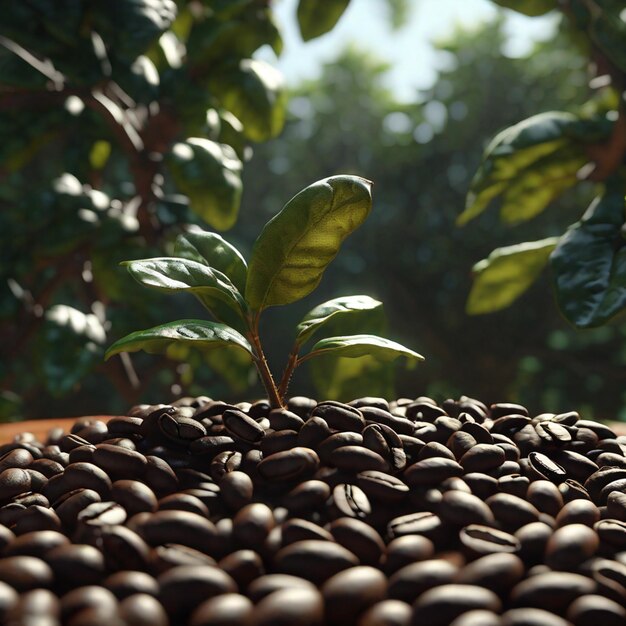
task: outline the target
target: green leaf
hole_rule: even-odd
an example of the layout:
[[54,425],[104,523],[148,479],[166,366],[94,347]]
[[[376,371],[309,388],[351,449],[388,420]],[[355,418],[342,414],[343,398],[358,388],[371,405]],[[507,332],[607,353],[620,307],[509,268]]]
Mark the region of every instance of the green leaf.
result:
[[618,185],[615,189],[609,189],[602,198],[597,198],[586,211],[581,220],[569,228],[550,257],[558,303],[565,317],[578,328],[588,328],[602,325],[626,306],[626,244],[621,233],[624,222],[625,208],[623,188]]
[[300,0],[297,10],[297,18],[303,41],[307,41],[325,34],[333,28],[349,5],[350,0],[325,0],[323,3],[318,0]]
[[319,341],[313,346],[310,352],[300,360],[305,360],[318,355],[329,354],[350,358],[356,358],[364,356],[370,356],[382,361],[392,361],[399,357],[405,357],[411,362],[423,361],[425,357],[396,342],[375,335],[361,334],[326,338]]
[[219,230],[226,230],[232,227],[236,221],[239,208],[242,190],[241,174],[242,163],[230,146],[201,138],[189,138],[174,145],[168,157],[168,165],[178,189],[189,197],[191,209],[209,224]]
[[243,59],[235,66],[229,66],[211,76],[210,87],[224,108],[232,112],[242,122],[244,135],[249,139],[256,142],[262,142],[277,136],[283,128],[286,110],[286,96],[284,91],[282,74],[266,62],[252,59]]
[[609,7],[596,11],[591,12],[592,19],[589,32],[593,41],[612,62],[622,71],[626,71],[626,23],[622,17],[623,5],[620,4],[619,10],[616,6],[614,14]]
[[502,205],[500,209],[500,216],[503,223],[515,224],[531,219],[540,213],[556,198],[566,190],[579,182],[577,175],[578,171],[588,162],[588,158],[581,149],[567,146],[538,160],[531,166],[522,171],[516,179],[510,182],[504,191]]
[[307,341],[321,328],[327,325],[331,319],[347,315],[353,316],[363,311],[369,311],[377,308],[382,307],[382,303],[366,295],[359,295],[357,296],[347,296],[336,298],[321,304],[310,311],[297,326],[297,332],[296,343],[302,345]]
[[233,329],[223,324],[201,320],[187,319],[168,323],[144,330],[134,332],[117,341],[106,350],[105,359],[122,352],[132,352],[140,350],[150,353],[164,353],[172,344],[181,343],[202,350],[211,350],[224,347],[236,347],[252,355],[252,348],[246,339],[239,333]]
[[174,252],[176,256],[196,261],[204,264],[219,271],[228,277],[233,284],[240,292],[244,292],[247,274],[247,264],[240,252],[233,246],[222,238],[219,234],[194,228],[177,237]]
[[170,292],[184,291],[194,294],[207,309],[219,320],[230,324],[233,320],[241,329],[241,323],[245,320],[246,304],[239,292],[227,276],[221,272],[213,269],[202,263],[187,259],[168,257],[137,260],[124,262],[134,279],[144,286]]
[[270,306],[292,303],[308,295],[319,283],[325,269],[337,254],[343,240],[364,221],[371,209],[371,183],[363,178],[345,175],[327,178],[310,185],[291,199],[279,213],[267,223],[254,244],[246,286],[245,297],[250,307],[259,311]]
[[556,0],[492,0],[497,4],[502,7],[514,10],[525,15],[532,17],[542,15],[558,8]]
[[[554,111],[536,115],[500,132],[488,145],[483,156],[483,161],[472,181],[468,195],[465,209],[457,219],[457,224],[462,225],[481,214],[496,197],[512,187],[511,202],[516,202],[515,195],[524,189],[525,201],[536,192],[537,196],[527,213],[531,216],[542,210],[550,199],[563,191],[564,187],[573,184],[571,177],[576,173],[575,166],[586,162],[583,151],[584,143],[601,140],[610,134],[611,124],[604,115],[589,119],[582,119],[572,114]],[[549,193],[541,191],[542,182],[537,182],[539,177],[549,180],[555,177],[559,179]],[[518,207],[514,221],[521,221],[524,208]],[[542,171],[547,164],[550,170],[543,175]],[[561,179],[567,177],[567,183],[562,185]],[[536,191],[528,194],[528,189],[533,187]],[[519,178],[528,172],[528,179]],[[507,217],[511,209],[504,211]]]
[[547,263],[550,254],[558,244],[558,237],[551,237],[543,240],[498,248],[491,253],[488,258],[481,261],[474,266],[474,282],[466,306],[467,313],[471,315],[490,313],[507,307],[527,290],[537,278]]

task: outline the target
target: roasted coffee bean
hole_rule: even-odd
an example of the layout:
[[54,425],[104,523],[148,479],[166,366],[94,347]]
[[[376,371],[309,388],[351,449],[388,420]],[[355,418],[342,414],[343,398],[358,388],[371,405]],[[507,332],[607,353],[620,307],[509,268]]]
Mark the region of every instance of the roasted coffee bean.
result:
[[527,494],[530,482],[528,477],[517,474],[510,474],[503,476],[498,477],[498,488],[503,493],[510,494],[524,499],[527,498]]
[[500,493],[487,498],[486,503],[493,513],[498,522],[508,529],[516,530],[526,524],[539,520],[539,511],[530,503],[516,496],[508,494]]
[[223,414],[222,418],[224,425],[231,436],[237,440],[253,444],[259,443],[265,435],[265,431],[261,425],[257,423],[254,419],[243,412],[233,409],[227,409]]
[[626,523],[618,520],[606,519],[598,521],[594,526],[594,529],[602,543],[609,545],[615,549],[622,550],[626,549]]
[[498,613],[501,608],[501,603],[496,594],[489,590],[479,586],[459,584],[445,584],[424,592],[414,604],[410,626],[417,626],[423,624],[429,624],[429,626],[447,626],[455,619],[464,613],[471,610],[482,609]]
[[[326,502],[330,496],[331,492],[329,485],[323,481],[313,479],[302,482],[286,494],[282,501],[284,506],[292,513],[298,514],[316,510]],[[358,485],[363,488],[361,484]]]
[[600,543],[599,537],[593,529],[582,524],[570,524],[556,530],[547,542],[545,563],[554,570],[575,571],[585,561],[595,555]]
[[48,478],[50,478],[55,475],[63,472],[64,466],[57,462],[46,458],[41,458],[43,459],[38,459],[32,462],[29,467],[30,469],[35,470],[39,472]]
[[320,443],[331,436],[332,432],[326,421],[322,418],[317,416],[313,416],[308,419],[298,432],[298,442],[299,446],[315,449],[317,449]]
[[342,626],[347,623],[354,623],[360,614],[376,603],[385,599],[387,592],[387,581],[382,571],[370,566],[357,566],[342,571],[334,575],[323,584],[321,591],[324,598],[325,616],[325,621],[330,625]]
[[333,536],[328,530],[311,521],[295,518],[291,518],[283,523],[280,528],[281,532],[281,546],[284,547],[297,541],[310,540],[314,540],[333,541]]
[[25,469],[12,467],[4,470],[0,473],[0,502],[9,500],[17,495],[31,491],[31,476]]
[[89,441],[75,434],[63,436],[59,442],[59,446],[62,452],[68,453],[73,449],[80,446],[89,446],[91,445]]
[[551,444],[554,446],[562,446],[568,443],[572,440],[572,435],[566,427],[556,422],[548,422],[550,421],[536,424],[535,429],[540,438],[547,444]]
[[144,570],[148,567],[150,556],[150,548],[140,536],[127,527],[120,525],[110,525],[100,529],[96,538],[104,556],[106,566],[109,571],[124,570]]
[[504,402],[500,403],[495,403],[490,405],[490,417],[494,420],[507,415],[517,415],[528,416],[528,410],[522,405],[515,403],[507,403]]
[[232,437],[225,434],[223,435],[209,435],[193,440],[189,445],[189,452],[194,455],[201,455],[204,457],[212,458],[221,452],[228,450],[232,450],[235,446],[235,439]]
[[179,484],[176,475],[170,465],[164,460],[158,457],[147,455],[146,458],[147,464],[145,470],[143,479],[157,496],[162,496],[177,490]]
[[272,454],[290,449],[297,445],[298,436],[298,432],[294,430],[281,430],[283,431],[268,432],[262,440],[260,444],[260,449],[264,456],[268,456]]
[[459,571],[458,566],[443,559],[430,559],[409,564],[397,570],[389,579],[388,593],[390,598],[404,601],[411,604],[423,593],[431,588],[450,583],[454,580]]
[[169,626],[169,619],[163,605],[155,598],[149,594],[138,593],[127,597],[119,603],[118,612],[124,623],[130,626]]
[[590,497],[587,491],[582,484],[572,479],[568,479],[558,485],[559,489],[565,503],[578,499],[583,499],[590,500]]
[[331,401],[327,401],[318,404],[312,412],[312,416],[318,416],[325,420],[329,427],[332,429],[343,431],[361,432],[365,427],[365,420],[362,414],[357,408],[337,402]]
[[494,469],[500,466],[505,460],[505,454],[502,448],[495,444],[485,444],[479,443],[465,453],[459,462],[466,472],[486,472]]
[[254,626],[322,626],[324,622],[324,602],[321,593],[316,589],[296,588],[298,589],[284,589],[275,591],[264,598],[254,607]]
[[620,521],[626,522],[626,493],[614,491],[607,496],[607,513],[608,517],[616,519]]
[[123,416],[121,417],[114,417],[107,422],[107,426],[109,433],[121,436],[128,436],[139,435],[141,431],[141,425],[144,418],[127,416]]
[[469,433],[463,430],[458,430],[451,435],[446,443],[447,448],[451,451],[454,457],[457,461],[468,451],[478,443],[476,439]]
[[406,418],[417,421],[419,420],[432,421],[441,416],[446,416],[447,414],[445,410],[435,404],[428,402],[420,402],[416,401],[406,405]]
[[362,434],[354,432],[347,431],[345,432],[338,432],[328,437],[319,444],[317,449],[321,462],[329,464],[331,455],[335,450],[345,446],[359,446],[363,444],[363,439]]
[[462,614],[453,621],[449,626],[502,626],[500,616],[492,611],[481,609],[474,609],[466,612]]
[[398,600],[388,599],[377,603],[362,614],[357,626],[405,626],[409,622],[412,610],[410,605]]
[[255,551],[248,549],[242,549],[231,553],[219,561],[219,567],[225,572],[232,577],[240,590],[245,590],[251,582],[265,573],[265,569],[262,559]]
[[78,514],[77,521],[81,524],[98,527],[119,524],[123,524],[127,517],[125,509],[116,502],[108,501],[95,502],[90,504]]
[[114,594],[118,600],[122,600],[127,597],[139,593],[144,594],[148,594],[154,597],[158,596],[159,587],[155,578],[143,571],[123,570],[110,575],[101,584]]
[[189,626],[247,626],[252,623],[254,611],[254,605],[246,596],[236,593],[226,593],[202,602],[194,611],[189,622]]
[[[23,624],[27,626],[34,624],[45,626],[57,626],[60,622],[60,605],[59,600],[55,594],[46,589],[35,589],[27,592],[20,595],[19,600],[11,609],[3,623],[11,625],[16,624]],[[0,619],[2,619],[2,614],[0,611]]]
[[435,514],[431,512],[419,512],[405,515],[392,519],[387,526],[387,533],[392,538],[400,537],[404,535],[415,534],[420,534],[436,543],[442,533],[442,523],[440,518]]
[[295,447],[290,450],[276,453],[264,458],[259,464],[257,468],[259,473],[265,480],[272,481],[288,481],[302,478],[312,475],[317,469],[319,465],[319,458],[314,450],[304,447]]
[[256,604],[269,595],[277,591],[285,589],[304,589],[315,590],[316,588],[311,582],[303,578],[286,574],[267,574],[259,577],[251,583],[247,591],[248,597]]
[[563,507],[559,512],[555,518],[556,526],[560,527],[572,524],[584,524],[588,526],[593,526],[600,518],[600,513],[597,507],[591,502],[587,500],[578,499],[567,503]]
[[227,573],[215,566],[206,565],[200,566],[177,566],[161,574],[158,579],[160,590],[158,598],[169,615],[179,623],[183,622],[196,607],[202,602],[213,597],[228,593],[233,593],[237,591],[237,586],[235,582]]
[[480,524],[488,526],[495,525],[495,519],[493,514],[489,507],[479,497],[460,491],[455,490],[445,492],[437,509],[438,514],[442,521],[448,523],[459,526],[465,526],[471,524]]
[[389,470],[389,465],[385,459],[379,454],[363,446],[357,445],[346,445],[337,448],[330,453],[328,461],[331,465],[345,471],[357,473],[362,471],[375,470],[384,472]]
[[537,480],[529,484],[527,492],[527,500],[541,512],[556,517],[559,512],[564,505],[563,498],[557,487],[551,482],[547,480]]
[[567,478],[567,474],[564,468],[557,464],[544,454],[534,451],[529,453],[528,457],[532,468],[538,475],[540,479],[546,479],[558,484]]
[[528,607],[507,610],[502,616],[502,626],[573,626],[570,622],[548,611],[542,609]]
[[355,485],[342,483],[336,486],[332,492],[332,503],[337,510],[340,517],[343,516],[354,518],[365,518],[370,514],[372,509],[369,500],[363,490]]
[[520,546],[518,554],[524,561],[528,565],[535,565],[541,562],[544,558],[547,542],[554,532],[553,528],[543,522],[534,522],[523,526],[516,531],[514,536],[519,542]]
[[11,528],[16,535],[20,535],[34,531],[53,530],[61,530],[61,522],[55,511],[47,507],[36,505],[31,505],[17,515],[14,523]]
[[67,623],[81,612],[90,609],[97,609],[98,611],[114,617],[117,606],[117,602],[112,593],[103,587],[92,585],[84,585],[65,594],[61,599],[61,603],[60,607],[62,620]]
[[274,409],[269,412],[268,417],[269,423],[271,428],[276,431],[287,430],[299,431],[304,424],[304,420],[295,413],[286,409]]
[[473,494],[484,500],[498,491],[498,482],[496,478],[482,473],[471,472],[464,475],[463,478],[464,482],[469,486]]
[[47,553],[58,546],[69,544],[69,540],[66,536],[59,532],[54,530],[44,530],[25,533],[15,538],[3,549],[3,556],[33,556],[45,560]]
[[339,544],[327,541],[309,540],[304,540],[289,545],[279,550],[275,557],[275,566],[278,572],[302,577],[316,584],[320,584],[340,571],[359,564],[358,559],[354,554]]
[[157,507],[159,511],[170,510],[187,511],[209,518],[209,509],[200,499],[190,494],[181,492],[176,494],[171,494],[159,500]]
[[142,478],[147,462],[145,457],[141,454],[135,451],[119,446],[102,443],[97,445],[93,454],[93,463],[105,471],[110,477],[115,479],[134,478]]
[[0,559],[0,581],[9,585],[18,592],[23,592],[38,588],[49,588],[52,584],[54,579],[54,575],[52,570],[47,562],[37,557],[22,555],[17,556],[8,556]]
[[203,552],[180,544],[164,544],[153,548],[150,555],[150,563],[152,573],[157,576],[170,569],[183,565],[216,565],[216,560]]
[[523,561],[515,554],[501,552],[483,556],[470,563],[461,569],[456,577],[455,582],[464,584],[477,585],[491,590],[502,596],[508,593],[524,576],[525,568]]
[[94,490],[102,497],[108,497],[112,484],[110,479],[102,469],[91,463],[80,463],[73,463],[67,466],[62,476],[64,480],[65,492],[82,487]]
[[272,510],[266,505],[262,503],[253,503],[245,506],[239,510],[233,519],[233,536],[238,543],[245,547],[256,548],[263,543],[274,526],[275,522]]
[[567,616],[570,621],[577,626],[595,626],[598,624],[605,626],[620,626],[626,623],[626,609],[615,601],[600,595],[594,595],[592,594],[578,598],[572,602],[567,611]]
[[239,471],[233,471],[224,475],[219,484],[223,500],[230,510],[237,511],[251,502],[254,491],[254,486],[251,478],[246,473]]
[[374,470],[367,470],[358,473],[356,477],[357,485],[370,497],[376,500],[380,500],[390,502],[397,502],[406,496],[409,492],[409,488],[403,481],[396,477],[387,473]]
[[510,598],[515,606],[532,607],[543,609],[561,615],[565,614],[570,604],[579,596],[594,593],[596,586],[595,582],[591,579],[576,573],[564,572],[546,572],[524,579],[515,586],[511,592]]
[[113,501],[121,505],[125,510],[129,517],[141,512],[152,512],[156,510],[157,506],[157,498],[153,491],[146,485],[142,482],[135,480],[118,480],[112,484],[111,492],[110,496]]
[[444,445],[437,441],[430,441],[421,448],[417,456],[417,460],[420,461],[424,459],[436,457],[445,458],[455,460],[454,454]]
[[366,565],[379,566],[386,551],[385,543],[379,533],[371,526],[360,520],[351,518],[340,518],[330,523],[328,527],[335,541],[356,555],[362,565]]
[[218,482],[224,477],[224,475],[230,472],[239,470],[243,459],[241,452],[231,450],[227,450],[216,455],[211,462],[210,469],[211,478]]
[[455,476],[461,476],[463,473],[463,467],[457,462],[453,460],[445,458],[436,457],[422,460],[407,467],[403,474],[403,478],[406,483],[411,486],[424,485],[431,485],[439,483],[448,478]]
[[402,442],[397,433],[390,427],[384,424],[370,424],[362,431],[363,441],[363,445],[377,453],[387,461],[394,471],[401,471],[406,465],[406,455],[403,448]]
[[96,584],[101,580],[105,570],[105,564],[103,555],[98,549],[90,545],[74,543],[69,545],[60,545],[47,553],[46,560],[54,572],[55,581],[66,589],[70,589],[87,584]]
[[513,553],[518,552],[521,546],[520,542],[515,536],[500,530],[481,525],[473,524],[465,527],[459,532],[459,537],[462,544],[471,554],[482,555],[498,552],[504,552]]
[[25,468],[30,466],[34,460],[33,455],[27,450],[23,448],[16,448],[9,451],[0,456],[0,473],[9,468]]

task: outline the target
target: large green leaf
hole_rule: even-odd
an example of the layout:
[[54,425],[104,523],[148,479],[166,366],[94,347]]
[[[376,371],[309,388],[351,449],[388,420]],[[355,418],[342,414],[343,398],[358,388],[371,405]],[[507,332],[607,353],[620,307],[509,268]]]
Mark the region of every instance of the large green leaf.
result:
[[319,305],[307,313],[301,322],[297,325],[297,334],[296,341],[300,346],[307,341],[321,328],[328,325],[330,321],[346,315],[355,316],[364,311],[370,311],[377,308],[382,307],[382,303],[366,295],[358,295],[356,296],[349,296],[339,297],[326,302]]
[[210,87],[224,108],[232,112],[242,122],[244,135],[251,140],[257,142],[265,141],[279,134],[284,125],[286,108],[286,96],[284,91],[282,74],[266,62],[252,59],[244,59],[234,66],[229,66],[211,76]]
[[557,0],[492,0],[497,4],[502,7],[511,9],[528,16],[537,16],[542,15],[557,8]]
[[531,219],[540,213],[556,198],[566,190],[579,182],[577,175],[580,169],[588,162],[588,158],[582,149],[570,146],[566,146],[553,153],[539,159],[529,167],[520,172],[519,176],[508,184],[503,193],[503,200],[500,209],[500,216],[503,223],[515,224]]
[[201,263],[192,260],[172,257],[162,257],[149,259],[128,261],[124,263],[133,277],[141,284],[148,287],[170,292],[182,291],[194,294],[211,313],[219,320],[233,325],[233,317],[241,329],[241,321],[245,319],[246,305],[240,293],[226,275]]
[[543,240],[499,248],[493,251],[488,258],[481,261],[474,266],[474,282],[465,308],[468,314],[483,314],[493,312],[507,307],[527,290],[537,278],[547,263],[550,254],[558,243],[558,237],[551,237]]
[[300,0],[297,9],[297,18],[303,41],[308,41],[324,34],[331,30],[336,24],[349,5],[350,0],[325,0],[323,3],[318,0]]
[[187,319],[168,323],[144,330],[134,332],[117,341],[106,350],[105,359],[122,352],[132,352],[141,350],[151,353],[164,353],[172,344],[181,343],[202,350],[211,350],[227,346],[236,347],[252,355],[252,348],[246,339],[239,333],[233,329],[223,324],[201,320]]
[[550,257],[550,261],[559,305],[566,318],[576,326],[582,328],[600,326],[626,307],[626,243],[621,232],[625,218],[625,208],[623,188],[618,185],[616,189],[611,189],[601,198],[595,200],[585,213],[580,221],[569,228]]
[[198,228],[193,228],[178,236],[175,245],[174,251],[176,256],[199,262],[219,271],[228,277],[233,284],[240,292],[244,292],[247,274],[247,264],[240,252],[233,246],[222,238],[219,234],[202,230]]
[[245,293],[246,300],[252,309],[261,310],[270,306],[291,303],[308,295],[319,283],[325,269],[338,253],[341,244],[348,235],[361,225],[371,210],[371,183],[363,178],[343,175],[320,180],[306,188],[291,199],[277,215],[268,222],[255,242],[250,263]]
[[366,334],[360,334],[325,338],[315,343],[308,354],[302,357],[303,361],[319,355],[328,354],[350,358],[369,356],[382,361],[392,361],[399,357],[405,357],[412,363],[425,360],[423,356],[396,342],[378,336]]
[[623,3],[619,2],[620,7],[605,7],[596,11],[591,12],[592,21],[589,28],[589,32],[594,42],[611,61],[622,71],[626,71],[626,21],[622,18],[622,13],[624,9]]
[[209,224],[220,230],[227,230],[233,226],[237,218],[242,190],[241,174],[242,163],[231,146],[214,142],[203,138],[189,138],[174,145],[168,157],[168,165],[178,189],[189,197],[191,209]]
[[[604,116],[590,119],[582,119],[572,114],[552,111],[533,116],[499,133],[488,145],[483,156],[483,161],[472,181],[463,213],[457,219],[457,224],[462,225],[481,214],[496,197],[513,186],[513,196],[522,188],[535,187],[532,193],[525,193],[525,200],[535,194],[542,195],[541,183],[535,185],[538,176],[542,176],[543,166],[550,164],[549,180],[554,176],[553,171],[558,171],[559,182],[553,185],[549,196],[553,197],[564,189],[559,180],[565,176],[570,184],[573,168],[579,163],[584,163],[583,143],[598,141],[608,136],[613,123]],[[537,199],[528,212],[534,214],[545,208],[546,196],[544,192],[542,197]],[[520,177],[528,170],[530,178],[520,181]],[[518,208],[516,214],[521,215],[523,208]]]

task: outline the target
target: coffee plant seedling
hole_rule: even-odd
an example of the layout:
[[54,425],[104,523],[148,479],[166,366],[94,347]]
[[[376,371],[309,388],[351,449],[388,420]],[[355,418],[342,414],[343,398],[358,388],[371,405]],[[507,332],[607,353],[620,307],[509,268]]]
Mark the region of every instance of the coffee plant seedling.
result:
[[424,360],[421,355],[397,343],[375,335],[363,334],[329,337],[318,340],[305,355],[300,356],[301,347],[336,316],[351,315],[380,306],[379,302],[367,296],[340,297],[321,304],[309,312],[296,328],[297,334],[281,379],[277,385],[268,365],[259,336],[259,318],[267,307],[292,303],[306,296],[316,288],[327,266],[337,254],[343,240],[363,222],[371,210],[371,183],[360,177],[341,175],[319,180],[298,193],[265,226],[254,244],[249,266],[237,249],[215,233],[198,230],[179,235],[175,245],[174,256],[124,262],[131,274],[140,284],[168,292],[189,292],[195,295],[218,322],[187,319],[172,322],[132,333],[114,343],[106,352],[105,359],[122,352],[142,350],[151,353],[165,352],[171,344],[187,344],[205,351],[228,346],[247,352],[254,362],[273,408],[282,407],[290,379],[295,368],[307,360],[323,354],[354,358],[366,355],[388,361],[402,356],[413,362]]

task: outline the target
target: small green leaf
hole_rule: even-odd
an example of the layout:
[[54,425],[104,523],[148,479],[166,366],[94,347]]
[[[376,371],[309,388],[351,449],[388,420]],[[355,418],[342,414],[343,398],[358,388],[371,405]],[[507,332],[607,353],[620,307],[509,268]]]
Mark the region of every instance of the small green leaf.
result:
[[296,343],[300,346],[311,338],[313,334],[323,327],[327,325],[330,320],[346,315],[354,315],[364,311],[368,311],[381,307],[383,303],[365,295],[349,296],[336,298],[321,304],[309,311],[297,327],[297,332]]
[[242,296],[226,275],[203,264],[192,260],[169,257],[162,257],[149,259],[128,261],[124,263],[135,280],[145,286],[171,292],[181,291],[193,293],[202,303],[218,320],[232,324],[233,319],[240,324],[245,318],[247,308]]
[[319,341],[313,346],[310,352],[300,360],[305,360],[318,355],[329,354],[350,358],[356,358],[364,356],[370,356],[383,361],[392,361],[399,357],[405,357],[411,362],[423,361],[425,357],[396,342],[375,335],[361,334],[326,338]]
[[581,220],[569,228],[550,257],[550,261],[559,305],[566,318],[579,328],[588,328],[602,325],[626,306],[626,243],[621,234],[625,215],[624,188],[618,185],[607,191],[603,197],[595,200],[584,214]]
[[260,311],[266,307],[294,302],[308,295],[319,283],[325,269],[337,254],[343,240],[363,222],[371,210],[371,183],[363,178],[352,176],[335,176],[314,183],[293,197],[278,214],[267,223],[254,245],[246,284],[245,297],[251,308]]
[[547,263],[550,254],[558,243],[558,237],[551,237],[543,240],[499,248],[493,251],[488,258],[481,261],[474,266],[473,270],[475,277],[466,307],[467,313],[472,315],[489,313],[505,308],[526,291],[538,277]]
[[169,168],[178,189],[189,197],[191,209],[209,224],[218,230],[227,230],[233,226],[237,218],[242,190],[241,174],[242,163],[231,146],[214,142],[203,138],[189,138],[182,142],[175,144],[167,158]]
[[492,0],[497,4],[502,7],[511,9],[528,16],[532,17],[542,15],[557,8],[557,4],[556,0]]
[[105,359],[122,352],[132,352],[140,350],[150,353],[163,353],[173,344],[178,343],[187,344],[201,350],[211,350],[227,346],[236,347],[252,355],[252,348],[246,339],[239,333],[233,329],[223,324],[201,320],[187,319],[168,323],[144,330],[134,332],[119,340],[109,347],[105,354]]
[[247,274],[247,265],[245,260],[238,250],[216,233],[205,231],[198,228],[193,228],[185,233],[178,236],[175,245],[175,255],[202,263],[225,274],[240,292],[244,292]]
[[302,38],[305,42],[322,35],[331,30],[336,24],[349,5],[350,0],[325,0],[323,3],[318,0],[300,0],[297,9],[297,18]]
[[228,66],[211,77],[210,84],[211,89],[224,108],[232,112],[242,122],[244,135],[249,139],[256,142],[262,142],[277,136],[283,128],[286,110],[286,96],[284,91],[282,74],[266,62],[252,59],[243,59],[235,66]]

